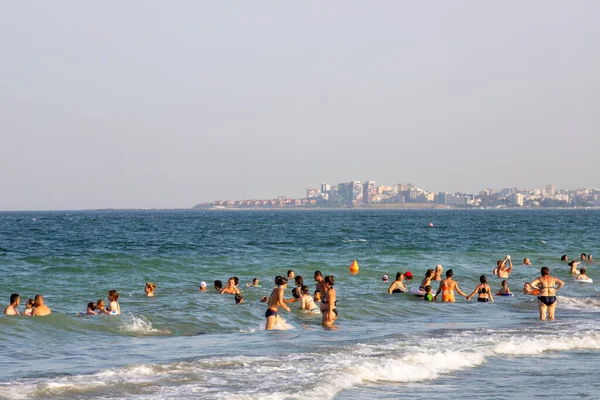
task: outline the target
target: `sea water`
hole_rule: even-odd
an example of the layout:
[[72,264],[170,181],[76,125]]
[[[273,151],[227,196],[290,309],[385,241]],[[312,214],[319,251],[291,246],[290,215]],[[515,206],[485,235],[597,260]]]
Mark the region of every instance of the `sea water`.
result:
[[[353,399],[430,398],[596,398],[600,385],[595,378],[600,372],[600,302],[597,285],[574,282],[561,255],[575,259],[598,248],[600,212],[592,210],[477,210],[199,211],[144,211],[0,212],[0,304],[5,308],[12,292],[21,294],[21,312],[27,299],[42,293],[53,314],[42,318],[0,316],[0,398],[80,398]],[[497,261],[510,253],[515,267],[508,281],[515,298],[495,296],[496,303],[467,302],[459,295],[455,304],[425,302],[411,294],[389,294],[381,276],[411,270],[415,278],[407,286],[417,288],[426,270],[438,264],[454,269],[454,276],[463,291],[470,293],[485,273],[494,292],[500,288],[500,280],[491,275]],[[270,294],[275,275],[286,275],[291,268],[314,290],[313,271],[335,276],[339,316],[335,330],[322,329],[320,316],[298,310],[298,304],[290,303],[291,313],[280,310],[287,323],[286,330],[264,331],[266,303],[260,303],[261,296]],[[559,292],[556,321],[539,322],[535,297],[522,294],[523,283],[535,279],[544,265],[567,284]],[[122,316],[76,316],[85,311],[88,302],[105,299],[109,289],[118,290]],[[211,285],[216,278],[224,281],[238,275],[245,302],[236,305],[232,295],[217,295]],[[156,297],[144,297],[144,285],[148,280],[157,284]],[[600,282],[597,264],[585,262],[590,277]],[[356,258],[361,272],[352,276],[347,268]],[[200,281],[208,282],[208,292],[198,292]],[[261,287],[244,287],[256,276]],[[523,257],[531,258],[533,266],[522,266]]]

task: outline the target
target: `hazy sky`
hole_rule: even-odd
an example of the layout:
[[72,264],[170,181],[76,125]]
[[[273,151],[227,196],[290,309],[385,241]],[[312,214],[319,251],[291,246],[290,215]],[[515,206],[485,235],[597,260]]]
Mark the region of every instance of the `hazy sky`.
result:
[[410,181],[427,190],[476,192],[485,187],[539,188],[551,183],[564,188],[600,187],[600,7],[599,1],[341,1],[160,1],[116,2],[50,1],[42,2],[4,1],[0,7],[0,210],[162,207],[190,207],[199,202],[215,200],[304,196],[307,187],[352,180],[374,180],[383,185]]

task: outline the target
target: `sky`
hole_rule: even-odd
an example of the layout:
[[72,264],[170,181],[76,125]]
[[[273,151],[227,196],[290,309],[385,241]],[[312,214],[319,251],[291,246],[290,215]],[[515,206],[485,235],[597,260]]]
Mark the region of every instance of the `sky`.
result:
[[413,183],[426,190],[476,193],[485,188],[542,188],[551,183],[560,188],[600,187],[598,152],[600,148],[600,1],[350,1],[182,1],[143,1],[121,2],[3,2],[0,7],[0,210],[65,210],[103,208],[183,208],[215,200],[264,199],[280,196],[304,197],[307,188],[353,180],[375,180],[379,184]]

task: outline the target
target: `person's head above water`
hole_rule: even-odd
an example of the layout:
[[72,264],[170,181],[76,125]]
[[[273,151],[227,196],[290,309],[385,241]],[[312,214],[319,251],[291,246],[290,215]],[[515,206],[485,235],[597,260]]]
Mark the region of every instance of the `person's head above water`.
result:
[[523,263],[525,265],[531,265],[531,262],[529,258],[525,257]]
[[384,274],[382,277],[382,279],[384,282],[388,282],[389,278],[388,275]]
[[549,268],[545,266],[541,268],[541,275],[543,276],[545,276],[549,275]]
[[581,253],[580,258],[581,260],[585,260],[587,257],[586,253]]
[[568,261],[568,257],[565,253],[565,255],[562,255],[561,260],[562,261]]
[[222,288],[222,281],[220,280],[215,280],[214,283],[214,288],[217,290],[221,290]]
[[453,275],[453,269],[449,269],[448,271],[447,269],[446,276],[447,278],[451,278]]

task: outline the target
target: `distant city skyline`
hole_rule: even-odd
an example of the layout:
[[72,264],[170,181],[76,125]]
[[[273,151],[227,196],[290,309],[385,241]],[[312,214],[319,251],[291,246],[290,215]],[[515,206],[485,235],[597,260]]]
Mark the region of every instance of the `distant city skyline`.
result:
[[452,1],[440,2],[357,1],[256,3],[184,2],[174,4],[149,1],[112,4],[81,2],[5,2],[0,15],[0,46],[4,51],[0,67],[0,210],[24,210],[126,208],[182,208],[216,199],[299,197],[317,181],[342,182],[355,178],[393,184],[408,180],[442,192],[474,192],[486,187],[534,188],[551,182],[562,188],[600,187],[597,151],[600,146],[600,92],[598,38],[600,34],[600,3],[593,0],[505,2]]

